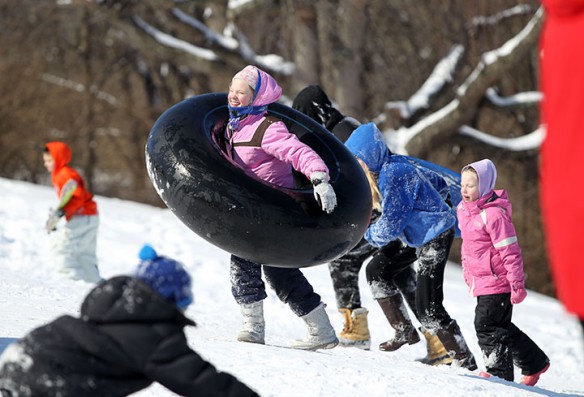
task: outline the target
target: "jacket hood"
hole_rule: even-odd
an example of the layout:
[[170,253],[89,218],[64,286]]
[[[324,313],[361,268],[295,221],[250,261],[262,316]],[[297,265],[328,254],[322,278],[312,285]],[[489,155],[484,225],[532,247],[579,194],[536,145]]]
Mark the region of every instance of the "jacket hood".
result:
[[[282,90],[276,81],[272,76],[260,69],[251,65],[249,65],[234,76],[232,79],[239,78],[247,82],[254,91],[254,98],[251,106],[257,107],[258,106],[264,106],[275,102],[279,100],[282,94]],[[257,73],[257,77],[252,75]]]
[[498,207],[504,209],[509,216],[512,217],[512,207],[508,197],[507,191],[503,190],[494,190],[490,196],[486,196],[482,198],[477,201],[479,208],[483,209],[491,207]]
[[173,303],[163,297],[138,279],[126,276],[118,276],[101,283],[90,292],[81,306],[81,317],[86,321],[114,323],[137,322],[177,322],[183,325],[196,325],[193,321],[185,317],[176,307]]
[[466,166],[462,169],[462,172],[469,168],[473,168],[476,172],[478,176],[479,184],[479,198],[490,196],[490,192],[494,189],[496,181],[497,176],[497,172],[495,166],[491,160],[487,159],[485,159],[472,163]]
[[253,102],[253,106],[261,106],[270,104],[275,102],[279,100],[282,94],[282,90],[281,88],[273,77],[259,68],[256,68],[259,74],[259,78],[258,83],[259,87],[256,94],[255,98]]
[[475,201],[469,202],[461,201],[458,205],[459,208],[464,208],[472,214],[476,214],[485,209],[493,207],[497,207],[505,210],[505,211],[511,218],[512,214],[512,206],[509,200],[508,195],[506,190],[492,190],[490,195],[484,196]]
[[374,123],[367,123],[356,128],[348,139],[345,144],[348,149],[358,158],[365,162],[370,171],[376,173],[380,171],[384,163],[388,161],[391,153],[384,140],[381,132]]
[[71,149],[65,143],[56,141],[57,142],[50,142],[45,145],[54,161],[55,165],[55,171],[60,169],[65,166],[70,162],[72,154],[71,153]]

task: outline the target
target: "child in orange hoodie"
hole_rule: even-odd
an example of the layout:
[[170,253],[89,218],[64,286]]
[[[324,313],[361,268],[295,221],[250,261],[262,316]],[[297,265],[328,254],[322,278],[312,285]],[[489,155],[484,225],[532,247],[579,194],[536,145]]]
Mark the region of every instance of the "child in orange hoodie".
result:
[[56,209],[52,210],[46,224],[46,229],[48,233],[55,231],[60,218],[65,217],[66,222],[52,242],[52,249],[56,266],[58,271],[71,278],[95,283],[101,280],[97,266],[96,245],[99,221],[97,205],[93,199],[93,195],[86,190],[84,181],[75,169],[68,166],[71,156],[71,150],[64,142],[48,142],[43,153],[44,165],[51,174],[52,182],[60,201]]

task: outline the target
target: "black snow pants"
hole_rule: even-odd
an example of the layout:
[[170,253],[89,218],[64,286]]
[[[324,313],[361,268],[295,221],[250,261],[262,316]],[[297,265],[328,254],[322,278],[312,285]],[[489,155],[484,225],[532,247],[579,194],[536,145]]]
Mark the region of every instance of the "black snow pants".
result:
[[443,287],[444,279],[444,273],[450,251],[454,238],[454,229],[452,228],[442,233],[432,240],[417,249],[418,261],[417,278],[416,303],[418,314],[418,318],[424,328],[431,331],[434,330],[447,328],[450,324],[452,320],[443,305],[444,295]]
[[549,363],[549,359],[536,343],[511,322],[513,306],[510,302],[510,293],[497,294],[477,297],[477,305],[475,309],[475,318],[474,323],[479,345],[482,351],[487,373],[510,381],[514,380],[513,364],[519,367],[524,375],[529,375],[539,372]]
[[[400,290],[408,302],[415,311],[414,292],[416,287],[415,274],[410,265],[416,260],[415,249],[406,246],[397,239],[381,249],[371,245],[363,238],[354,249],[340,258],[329,263],[329,269],[335,293],[338,308],[347,308],[352,310],[361,307],[361,301],[359,285],[359,272],[365,262],[371,257],[371,261],[366,270],[368,285],[372,285],[369,279],[369,266],[380,269],[387,274],[392,273],[387,282],[382,282],[384,286],[377,297],[374,292],[380,290],[372,288],[375,300],[392,295]],[[375,280],[381,280],[383,276],[379,275]],[[380,285],[376,281],[374,285]]]
[[363,238],[351,251],[339,258],[329,263],[329,269],[338,308],[347,308],[352,310],[361,307],[361,301],[359,285],[359,273],[363,263],[379,250],[371,245]]
[[238,304],[247,304],[261,301],[267,297],[264,283],[262,279],[262,269],[267,282],[283,303],[288,304],[291,310],[298,316],[306,315],[316,308],[321,303],[321,297],[315,293],[311,285],[299,269],[293,268],[281,268],[268,266],[257,263],[232,255],[230,269],[230,278],[233,296]]
[[[380,299],[396,294],[396,287],[401,292],[409,307],[423,326],[430,331],[448,327],[452,320],[443,305],[444,296],[443,291],[444,272],[454,237],[454,229],[449,229],[426,244],[416,249],[406,245],[399,240],[392,241],[377,253],[368,265],[366,271],[368,281],[375,299]],[[418,259],[417,272],[410,266]]]
[[406,245],[399,240],[394,240],[379,250],[373,257],[367,266],[366,271],[367,282],[370,287],[374,300],[386,298],[400,292],[403,296],[410,309],[417,315],[415,302],[416,280],[416,274],[412,266],[417,258],[415,249]]

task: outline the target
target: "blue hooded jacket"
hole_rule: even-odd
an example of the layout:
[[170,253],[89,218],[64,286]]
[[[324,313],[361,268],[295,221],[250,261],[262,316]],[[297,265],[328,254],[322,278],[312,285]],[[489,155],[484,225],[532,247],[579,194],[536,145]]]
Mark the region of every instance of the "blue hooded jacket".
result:
[[378,174],[378,184],[382,197],[382,212],[377,222],[372,224],[366,232],[365,237],[368,242],[374,246],[381,247],[396,239],[400,239],[409,246],[416,247],[422,246],[455,225],[456,217],[442,195],[447,194],[447,183],[435,173],[422,171],[423,167],[415,166],[408,157],[391,153],[384,141],[381,133],[374,123],[368,123],[357,128],[348,139],[346,143],[347,148],[357,157],[365,162],[371,172]]

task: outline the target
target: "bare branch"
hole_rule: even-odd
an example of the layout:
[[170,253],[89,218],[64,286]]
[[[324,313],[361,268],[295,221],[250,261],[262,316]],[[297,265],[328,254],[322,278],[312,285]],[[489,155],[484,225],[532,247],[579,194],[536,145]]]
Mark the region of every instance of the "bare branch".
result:
[[463,45],[454,45],[446,56],[437,64],[428,78],[420,88],[409,98],[407,102],[400,101],[396,102],[387,102],[384,109],[399,109],[402,119],[409,119],[415,114],[430,107],[432,98],[442,90],[447,84],[452,82],[455,69],[464,51]]
[[545,130],[541,127],[526,135],[514,138],[504,138],[496,137],[490,134],[482,132],[464,124],[459,130],[459,134],[471,137],[479,141],[487,144],[491,146],[511,151],[520,151],[535,150],[539,148],[545,137]]
[[535,46],[539,37],[543,16],[543,8],[540,7],[528,24],[514,37],[498,48],[483,54],[480,62],[466,80],[456,91],[455,98],[443,108],[421,120],[410,128],[403,127],[397,131],[400,136],[399,140],[408,154],[419,155],[429,150],[433,147],[453,136],[461,126],[467,123],[472,117],[480,100],[484,97],[485,92],[507,71],[522,58],[524,54]]
[[486,92],[486,98],[494,105],[503,108],[511,108],[526,107],[535,105],[539,104],[542,99],[542,93],[537,91],[525,92],[520,93],[513,95],[505,97],[501,97],[494,88],[489,88]]
[[[48,83],[57,85],[62,87],[67,88],[80,93],[86,91],[86,85],[79,83],[57,76],[47,73],[43,73],[40,79]],[[98,99],[106,102],[112,106],[117,107],[120,105],[120,101],[114,96],[98,89],[93,85],[89,87],[89,92],[91,93]]]
[[238,42],[234,38],[219,34],[208,27],[202,22],[185,13],[185,12],[177,8],[173,8],[172,14],[182,22],[198,30],[204,34],[206,39],[209,43],[217,45],[224,49],[233,51],[239,47]]
[[148,34],[154,38],[159,44],[169,47],[181,50],[191,55],[210,61],[217,61],[219,58],[213,51],[193,45],[189,43],[162,32],[147,23],[138,16],[133,16],[133,20],[137,26],[144,30]]
[[532,12],[533,8],[532,6],[525,4],[521,4],[487,17],[482,16],[472,18],[472,26],[483,26],[487,25],[491,26],[495,25],[504,19],[519,15],[523,15]]
[[238,29],[234,29],[239,43],[240,54],[245,61],[252,63],[267,71],[279,73],[285,75],[291,75],[294,71],[295,67],[293,63],[286,61],[280,56],[275,54],[259,55],[256,54],[249,44],[245,35]]
[[257,55],[251,47],[242,32],[233,26],[229,29],[235,32],[237,39],[220,34],[212,30],[202,22],[180,10],[175,8],[172,12],[180,21],[202,32],[210,43],[230,52],[237,52],[245,60],[271,72],[274,72],[285,75],[291,75],[294,71],[294,64],[285,60],[280,56],[275,54]]

